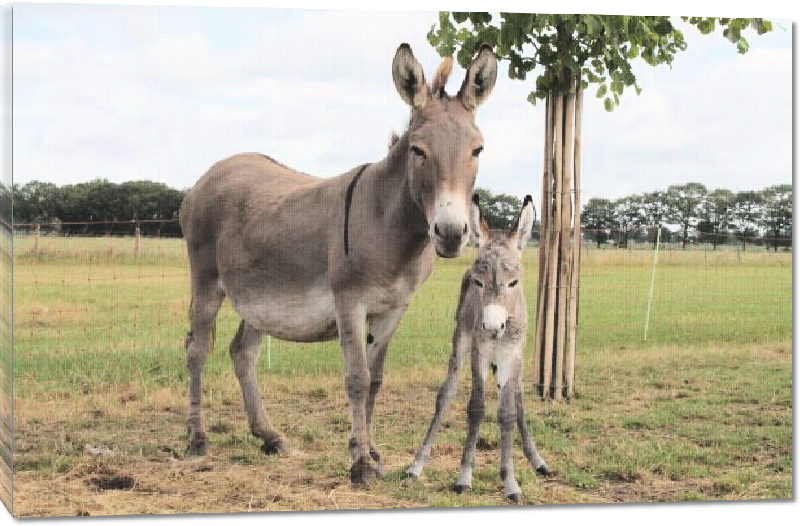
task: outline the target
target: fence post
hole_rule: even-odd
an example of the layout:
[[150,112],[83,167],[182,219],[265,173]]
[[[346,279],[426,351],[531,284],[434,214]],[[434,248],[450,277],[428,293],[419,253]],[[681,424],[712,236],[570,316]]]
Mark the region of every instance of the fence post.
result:
[[113,249],[112,238],[110,230],[106,232],[107,244],[107,252],[108,256],[113,256]]
[[140,245],[141,235],[140,228],[138,225],[135,229],[134,236],[135,245],[134,246],[134,254],[137,259],[140,255]]
[[39,246],[40,238],[41,225],[37,223],[35,231],[34,244],[32,251],[33,251],[35,257],[38,258],[40,254],[40,250]]

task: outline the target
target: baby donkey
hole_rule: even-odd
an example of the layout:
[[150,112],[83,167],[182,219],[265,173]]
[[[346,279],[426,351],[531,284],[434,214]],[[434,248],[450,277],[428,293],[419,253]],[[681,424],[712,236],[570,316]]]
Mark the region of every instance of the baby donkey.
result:
[[490,231],[480,211],[478,194],[474,194],[470,215],[470,223],[478,244],[478,253],[475,262],[465,273],[462,282],[447,376],[437,396],[434,415],[423,443],[407,473],[414,478],[419,477],[428,458],[444,414],[456,390],[460,368],[466,351],[471,351],[472,391],[468,406],[468,430],[461,462],[461,476],[454,490],[460,493],[470,490],[479,428],[485,413],[485,384],[489,366],[494,373],[499,393],[497,418],[501,433],[500,476],[504,484],[506,497],[515,502],[521,502],[521,490],[516,480],[512,458],[514,423],[519,427],[525,456],[539,474],[549,476],[553,474],[538,453],[530,436],[524,412],[522,396],[522,358],[527,326],[527,308],[520,278],[522,274],[521,258],[525,242],[530,236],[535,218],[535,210],[530,196],[525,197],[522,208],[511,230],[506,232]]

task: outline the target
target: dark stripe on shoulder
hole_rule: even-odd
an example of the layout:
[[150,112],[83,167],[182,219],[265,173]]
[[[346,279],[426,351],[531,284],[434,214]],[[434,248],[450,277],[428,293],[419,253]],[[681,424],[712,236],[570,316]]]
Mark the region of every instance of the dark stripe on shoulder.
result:
[[346,194],[344,229],[344,246],[345,256],[349,255],[349,219],[350,211],[354,189],[359,179],[369,164],[364,164],[359,170],[348,186]]

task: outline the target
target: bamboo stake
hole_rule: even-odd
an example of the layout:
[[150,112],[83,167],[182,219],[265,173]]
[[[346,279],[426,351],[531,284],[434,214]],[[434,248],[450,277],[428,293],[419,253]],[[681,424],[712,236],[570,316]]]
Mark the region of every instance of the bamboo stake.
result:
[[646,314],[646,319],[644,331],[644,341],[647,342],[647,337],[649,326],[650,311],[651,307],[655,280],[656,275],[656,271],[658,256],[658,251],[660,243],[660,235],[661,229],[659,224],[659,226],[656,238],[656,247],[654,253],[654,259],[650,290]]
[[548,277],[546,283],[548,290],[545,325],[543,387],[543,393],[547,396],[552,396],[550,389],[553,372],[553,359],[556,297],[558,292],[557,285],[557,265],[560,230],[556,229],[557,223],[561,216],[561,202],[558,198],[561,191],[561,179],[563,160],[563,117],[564,111],[563,96],[556,94],[555,99],[554,121],[555,127],[555,171],[554,175],[555,181],[555,210],[552,230],[548,247]]
[[[561,217],[559,223],[561,230],[559,252],[559,268],[557,339],[555,354],[556,367],[554,375],[554,400],[560,400],[563,395],[564,365],[567,340],[567,328],[568,298],[570,293],[568,273],[572,258],[570,250],[571,246],[569,242],[572,212],[571,207],[571,181],[573,157],[573,139],[575,100],[575,94],[574,89],[570,89],[569,93],[565,94],[566,103],[564,123],[563,151],[561,201]],[[572,74],[568,73],[568,79],[572,82]]]
[[573,239],[574,244],[571,283],[570,310],[570,327],[569,350],[567,357],[566,379],[567,397],[572,397],[574,393],[576,347],[578,323],[578,314],[582,239],[581,238],[581,136],[582,124],[583,90],[581,78],[578,74],[576,81],[575,108],[574,155],[574,216]]
[[552,95],[548,93],[546,101],[542,188],[542,193],[540,213],[540,229],[538,259],[537,302],[536,319],[536,331],[534,359],[534,393],[543,394],[541,390],[542,381],[544,317],[545,303],[548,289],[545,285],[545,278],[547,266],[546,261],[546,248],[549,241],[550,209],[552,178],[551,172],[552,168],[552,146],[553,138],[552,129],[553,121],[552,117],[553,107]]

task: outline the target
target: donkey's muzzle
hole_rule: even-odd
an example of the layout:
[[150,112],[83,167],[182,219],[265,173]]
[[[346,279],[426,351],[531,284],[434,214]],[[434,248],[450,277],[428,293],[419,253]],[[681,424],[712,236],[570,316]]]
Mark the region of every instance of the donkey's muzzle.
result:
[[460,254],[468,239],[468,227],[466,223],[451,223],[443,224],[435,223],[434,225],[432,238],[436,252],[440,257],[451,258],[458,256]]
[[485,335],[493,339],[498,339],[503,335],[508,323],[508,317],[506,309],[501,306],[496,304],[486,306],[484,309],[482,328]]

